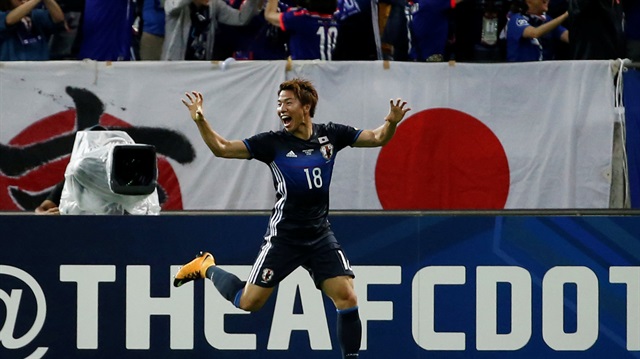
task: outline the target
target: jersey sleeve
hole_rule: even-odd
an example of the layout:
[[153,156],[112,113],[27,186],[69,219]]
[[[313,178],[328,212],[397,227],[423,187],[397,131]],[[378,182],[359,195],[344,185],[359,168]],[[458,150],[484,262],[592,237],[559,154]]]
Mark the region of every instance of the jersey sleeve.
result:
[[356,128],[351,126],[334,123],[330,122],[327,125],[327,129],[332,135],[335,139],[334,147],[336,145],[336,152],[348,146],[352,146],[355,142],[362,131],[362,130]]
[[[562,35],[567,29],[561,25],[557,26],[552,32],[552,37],[556,39],[560,39]],[[553,19],[549,18],[549,22],[550,21]]]
[[513,14],[511,18],[510,18],[508,22],[507,37],[514,40],[518,40],[521,39],[525,29],[530,26],[528,20],[520,14]]
[[256,159],[260,161],[265,163],[269,163],[273,161],[275,157],[274,146],[273,144],[276,136],[274,132],[264,132],[266,133],[261,133],[248,138],[243,141],[248,150],[250,154],[250,159]]

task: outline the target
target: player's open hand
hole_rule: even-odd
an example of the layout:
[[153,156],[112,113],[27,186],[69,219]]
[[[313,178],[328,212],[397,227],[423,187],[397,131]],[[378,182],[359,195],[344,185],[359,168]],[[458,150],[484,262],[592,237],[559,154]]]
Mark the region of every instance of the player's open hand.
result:
[[387,121],[394,124],[398,124],[404,117],[407,112],[411,110],[409,107],[405,108],[407,102],[403,100],[399,98],[395,100],[390,100],[390,109],[389,114],[385,117],[385,121]]
[[182,103],[188,108],[192,119],[195,121],[200,121],[204,120],[204,116],[202,108],[203,101],[203,97],[201,93],[196,91],[192,91],[191,93],[185,93],[188,100],[182,99]]

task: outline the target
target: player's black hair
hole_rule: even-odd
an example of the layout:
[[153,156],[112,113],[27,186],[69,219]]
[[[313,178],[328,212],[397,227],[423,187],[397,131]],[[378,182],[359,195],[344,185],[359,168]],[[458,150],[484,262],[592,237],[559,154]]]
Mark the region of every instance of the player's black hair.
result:
[[295,95],[302,105],[310,104],[310,117],[314,118],[315,110],[318,100],[318,95],[316,90],[313,85],[309,80],[299,78],[295,78],[281,83],[278,91],[278,95],[284,90],[289,90],[293,91]]
[[323,14],[332,14],[336,11],[337,7],[337,0],[296,0],[297,5],[306,9],[311,12],[315,12]]
[[510,11],[513,13],[517,13],[526,14],[528,10],[528,6],[526,2],[526,0],[514,0],[513,2],[512,0],[510,7]]

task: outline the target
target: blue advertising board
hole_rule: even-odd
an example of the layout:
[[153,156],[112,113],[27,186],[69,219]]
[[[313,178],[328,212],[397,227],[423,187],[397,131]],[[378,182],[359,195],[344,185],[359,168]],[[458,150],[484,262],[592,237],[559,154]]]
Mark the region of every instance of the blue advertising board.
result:
[[[640,358],[640,218],[635,216],[430,215],[422,213],[339,213],[332,213],[332,226],[354,268],[363,332],[361,358]],[[244,277],[257,254],[268,219],[267,213],[211,214],[202,215],[122,216],[64,216],[0,215],[0,358],[308,358],[340,358],[340,351],[335,336],[335,308],[314,286],[307,273],[300,269],[282,282],[261,312],[245,314],[223,300],[209,281],[198,281],[175,289],[171,284],[174,271],[201,250],[212,251],[219,265]]]

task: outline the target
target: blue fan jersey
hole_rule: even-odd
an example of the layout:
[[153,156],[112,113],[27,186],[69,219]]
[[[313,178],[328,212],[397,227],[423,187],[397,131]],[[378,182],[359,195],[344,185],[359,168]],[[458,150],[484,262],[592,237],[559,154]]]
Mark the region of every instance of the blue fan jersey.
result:
[[456,5],[455,0],[413,0],[414,4],[411,8],[411,18],[410,27],[412,39],[411,57],[416,60],[420,61],[424,61],[433,55],[444,55],[449,35],[450,12]]
[[280,14],[280,28],[290,34],[289,43],[289,52],[293,60],[332,60],[333,51],[338,37],[338,25],[332,14],[321,14],[307,11],[306,9],[294,8]]
[[252,157],[266,164],[271,168],[276,198],[265,237],[267,239],[280,239],[291,243],[310,244],[331,232],[328,220],[329,202],[329,189],[335,160],[337,152],[355,142],[362,131],[352,127],[331,123],[325,124],[313,124],[313,134],[309,140],[302,140],[284,130],[261,133],[243,140]]
[[506,27],[507,41],[507,61],[516,62],[554,60],[553,45],[553,39],[560,39],[566,28],[559,26],[539,38],[529,39],[523,37],[524,30],[530,26],[537,27],[552,20],[551,17],[544,15],[540,16],[529,14],[514,13],[516,14],[510,14]]

